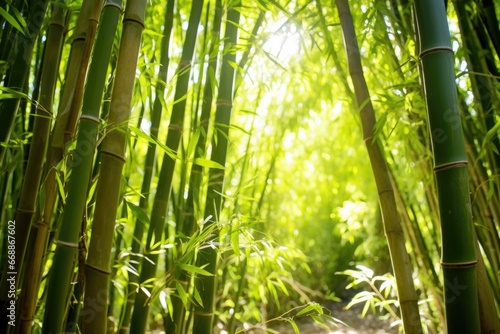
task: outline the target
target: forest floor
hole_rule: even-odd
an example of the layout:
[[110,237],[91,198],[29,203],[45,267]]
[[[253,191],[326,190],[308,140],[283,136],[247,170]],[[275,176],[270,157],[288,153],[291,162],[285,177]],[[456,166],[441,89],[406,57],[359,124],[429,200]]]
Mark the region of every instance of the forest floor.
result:
[[[376,315],[368,314],[363,317],[361,316],[362,312],[361,306],[351,308],[346,310],[344,305],[340,304],[334,307],[331,315],[345,324],[346,325],[339,323],[330,325],[328,329],[316,323],[309,318],[309,320],[301,323],[298,322],[299,328],[301,334],[398,334],[398,326],[391,327],[391,320],[386,321],[382,320]],[[293,329],[290,325],[285,325],[276,329],[281,334],[290,334],[295,333]]]
[[[307,317],[302,320],[298,319],[296,322],[301,334],[398,334],[398,326],[392,326],[392,321],[386,321],[382,320],[376,315],[368,314],[364,317],[361,316],[362,310],[362,306],[354,306],[349,309],[345,309],[346,304],[337,303],[331,308],[332,316],[346,325],[339,323],[329,325],[329,329],[314,322],[311,318]],[[255,329],[243,332],[249,334],[263,334],[267,333],[294,334],[296,333],[291,325],[285,322],[273,326],[266,331],[265,329]]]
[[[329,307],[331,312],[331,316],[343,323],[329,324],[329,329],[315,322],[310,317],[305,317],[297,319],[296,323],[301,334],[398,334],[398,326],[392,326],[391,321],[386,321],[382,320],[376,315],[368,314],[364,317],[361,316],[362,310],[362,306],[356,305],[349,309],[345,309],[346,303],[337,303]],[[266,334],[270,333],[279,334],[296,334],[292,326],[283,321],[267,328],[252,328],[251,330],[239,331],[236,333],[247,334]],[[152,330],[150,334],[164,334],[165,332],[161,330]],[[217,334],[228,333],[223,330],[218,330]]]

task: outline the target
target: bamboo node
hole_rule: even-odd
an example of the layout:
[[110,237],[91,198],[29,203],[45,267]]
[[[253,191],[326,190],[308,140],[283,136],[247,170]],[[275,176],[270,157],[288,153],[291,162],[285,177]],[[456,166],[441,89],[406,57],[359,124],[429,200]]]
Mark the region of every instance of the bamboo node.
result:
[[179,69],[182,70],[183,70],[191,66],[192,63],[190,59],[181,59],[179,62]]
[[109,7],[115,7],[119,9],[120,13],[123,13],[123,6],[122,6],[118,4],[113,2],[107,1],[107,2],[104,7],[104,8]]
[[[367,136],[364,138],[363,139],[363,140],[365,144],[371,140],[375,139],[374,138],[374,137],[372,134],[371,136]],[[371,142],[370,144],[372,144]]]
[[466,167],[468,166],[468,162],[467,160],[463,160],[461,161],[456,161],[435,166],[434,169],[435,172],[442,171],[455,168]]
[[123,24],[127,23],[128,22],[136,23],[142,27],[144,30],[145,26],[144,21],[140,18],[133,17],[132,15],[128,16],[123,19]]
[[59,240],[56,243],[57,245],[69,248],[78,248],[78,243],[68,242],[63,241]]
[[447,46],[437,46],[425,50],[423,51],[419,54],[419,58],[422,59],[426,55],[438,52],[448,52],[453,54],[453,50],[451,47]]
[[477,263],[477,260],[473,260],[475,261],[459,262],[455,262],[451,263],[441,262],[441,266],[444,268],[453,269],[463,269],[473,267],[475,267]]
[[19,214],[28,215],[34,215],[36,212],[33,210],[27,210],[22,208],[18,208],[17,211]]
[[80,117],[80,121],[81,120],[85,119],[95,123],[99,124],[101,123],[100,118],[92,115],[81,115]]
[[112,151],[103,149],[101,149],[101,154],[106,154],[110,156],[114,157],[119,160],[123,162],[124,163],[126,162],[125,158],[121,155]]
[[231,107],[233,106],[232,101],[224,100],[223,101],[222,99],[217,101],[216,106],[226,106]]
[[109,276],[111,273],[110,271],[103,269],[99,268],[88,263],[85,264],[86,268],[91,269],[97,272],[102,274],[107,275]]

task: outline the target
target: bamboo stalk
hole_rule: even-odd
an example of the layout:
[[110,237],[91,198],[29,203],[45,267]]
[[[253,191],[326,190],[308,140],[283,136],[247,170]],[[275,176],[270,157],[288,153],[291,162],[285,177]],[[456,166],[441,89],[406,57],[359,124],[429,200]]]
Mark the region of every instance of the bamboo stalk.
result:
[[43,208],[37,207],[38,211],[31,227],[30,234],[30,240],[26,255],[28,263],[26,277],[23,281],[23,289],[29,289],[29,292],[23,292],[25,301],[20,302],[29,304],[36,301],[38,297],[37,289],[45,260],[47,243],[49,236],[49,231],[50,223],[52,219],[57,200],[57,186],[56,175],[58,172],[56,167],[62,158],[62,154],[65,144],[55,145],[58,141],[57,130],[62,123],[61,113],[65,110],[65,106],[71,98],[72,94],[73,84],[76,78],[76,68],[79,67],[80,57],[87,27],[88,15],[90,9],[91,1],[84,1],[75,28],[74,39],[72,43],[68,64],[65,83],[59,105],[58,113],[51,138],[51,142],[43,175],[44,185],[41,190],[42,195],[44,199]]
[[[78,136],[76,149],[73,155],[72,166],[72,172],[68,186],[68,192],[65,210],[63,214],[60,234],[57,243],[51,272],[48,284],[48,292],[43,330],[44,333],[57,332],[61,331],[65,317],[70,289],[70,284],[73,274],[75,259],[78,248],[80,226],[84,212],[87,194],[87,190],[91,173],[99,120],[98,114],[104,85],[109,55],[112,44],[112,38],[107,48],[103,46],[102,50],[95,52],[103,52],[103,57],[108,53],[107,58],[102,59],[101,64],[96,61],[95,65],[100,70],[91,74],[101,77],[99,84],[97,80],[89,85],[88,98],[85,107],[90,109],[84,111],[84,115]],[[118,2],[118,10],[115,9],[115,15],[119,16],[120,8]],[[112,30],[112,18],[109,22]],[[109,35],[102,37],[109,39]],[[93,91],[89,89],[98,89]],[[60,287],[69,287],[65,289]]]
[[[184,123],[186,102],[186,97],[188,90],[191,67],[197,36],[198,28],[203,8],[203,0],[194,0],[192,4],[186,36],[178,69],[178,76],[175,90],[173,107],[166,142],[167,148],[173,152],[177,152],[181,140]],[[139,285],[155,277],[158,263],[158,244],[162,239],[165,220],[171,190],[176,158],[171,156],[168,151],[164,155],[157,188],[152,210],[144,254],[149,260],[143,261],[139,280]],[[147,289],[143,285],[136,295],[132,316],[130,333],[144,333],[146,329],[149,311],[149,296],[141,289]]]
[[[211,160],[225,167],[229,135],[229,128],[231,117],[234,92],[235,70],[232,66],[236,59],[235,47],[238,41],[238,28],[240,17],[240,7],[241,1],[236,1],[228,11],[226,23],[224,42],[224,52],[222,63],[218,96],[214,124],[214,132],[212,140],[212,147]],[[196,276],[196,288],[200,295],[202,305],[195,305],[194,316],[193,333],[212,333],[214,318],[214,300],[216,288],[217,248],[213,245],[206,245],[198,250],[197,267],[203,267],[211,276]],[[213,169],[209,170],[209,181],[205,205],[204,216],[208,218],[203,229],[211,228],[219,219],[222,207],[222,198],[225,169]],[[208,243],[217,238],[219,229],[215,229]]]
[[425,92],[435,165],[434,169],[438,187],[439,208],[442,234],[442,263],[445,289],[444,293],[447,325],[447,333],[479,333],[480,329],[479,318],[476,273],[476,256],[469,194],[467,160],[459,112],[455,80],[453,54],[444,3],[430,0],[419,0],[414,2],[420,40],[420,54]]
[[[192,159],[205,158],[206,146],[208,134],[214,94],[214,74],[217,73],[218,57],[219,53],[215,51],[220,47],[220,31],[222,19],[222,0],[217,0],[215,4],[214,18],[213,19],[210,44],[207,53],[210,57],[206,71],[201,110],[199,121],[195,123],[200,131]],[[179,217],[179,222],[176,226],[178,237],[176,237],[176,244],[179,245],[179,239],[183,237],[191,237],[197,228],[196,217],[201,217],[201,198],[203,171],[203,167],[198,164],[193,164],[189,178],[188,196],[184,205],[182,217]],[[184,323],[184,319],[186,312],[189,307],[185,305],[179,296],[174,295],[172,298],[172,314],[169,314],[165,327],[175,333],[182,333],[183,327],[188,327]],[[190,290],[191,275],[185,271],[178,268],[174,268],[175,282],[180,284],[186,292]],[[207,18],[209,13],[207,9]]]
[[[2,271],[0,286],[0,306],[2,319],[6,319],[8,302],[7,296],[9,287],[8,272],[16,272],[16,275],[20,275],[25,251],[28,239],[30,224],[36,208],[36,200],[41,178],[41,166],[43,166],[43,157],[38,156],[38,152],[33,154],[30,164],[31,174],[27,174],[24,180],[16,213],[16,232],[15,265],[11,268],[5,265]],[[10,70],[7,84],[9,88],[25,92],[30,66],[31,57],[36,39],[42,25],[48,2],[47,0],[38,1],[31,8],[28,19],[28,25],[29,33],[24,38],[19,37],[17,43],[18,51],[14,62]],[[4,143],[8,142],[13,129],[21,98],[17,97],[3,100],[0,106],[0,117],[2,121],[0,127],[0,141]],[[50,125],[51,107],[47,111],[42,108],[39,109],[40,120],[37,131],[37,137],[41,140],[39,149],[45,149],[44,139],[46,135],[45,131],[48,127],[47,121]],[[2,164],[6,150],[4,146],[0,144],[0,165]],[[20,283],[20,279],[16,279],[16,284]],[[3,324],[7,324],[7,320]]]
[[[86,278],[84,304],[82,315],[83,332],[94,333],[105,333],[107,325],[107,306],[109,294],[108,286],[110,277],[111,253],[118,202],[121,190],[122,172],[126,157],[128,119],[130,118],[131,104],[135,81],[135,76],[144,25],[147,0],[131,0],[126,3],[123,24],[123,29],[117,63],[116,76],[112,94],[108,122],[114,128],[106,135],[101,148],[101,168],[96,193],[96,204],[87,260],[86,265]],[[114,4],[109,8],[114,19],[108,35],[102,35],[103,41],[113,39],[119,14]],[[89,170],[86,175],[91,175]]]
[[[7,74],[8,80],[7,86],[12,89],[24,92],[25,83],[28,78],[31,58],[36,40],[41,28],[48,4],[48,0],[40,0],[33,3],[28,7],[29,11],[27,19],[27,25],[28,32],[24,35],[17,32],[17,38],[12,50],[9,50],[15,55],[15,59]],[[4,100],[0,107],[0,117],[2,121],[0,125],[0,142],[7,143],[9,140],[19,108],[21,97],[17,97]],[[0,165],[2,165],[6,150],[5,146],[0,146]],[[17,243],[17,247],[22,246],[22,238]]]
[[98,25],[103,3],[104,0],[93,0],[88,21],[88,25],[87,34],[85,39],[79,71],[77,76],[76,83],[73,93],[67,121],[65,122],[66,126],[64,133],[64,140],[68,142],[73,139],[80,112],[84,91],[88,68],[92,52]]
[[[164,28],[162,36],[160,55],[160,67],[157,78],[156,90],[156,94],[151,115],[150,137],[156,140],[158,135],[162,112],[162,100],[164,99],[168,69],[170,61],[169,54],[170,39],[173,26],[173,15],[175,0],[168,0],[164,18]],[[142,196],[139,202],[139,207],[146,212],[148,211],[151,184],[156,156],[156,144],[149,142],[145,160],[144,174],[142,182],[141,192]],[[129,328],[139,277],[133,274],[129,276],[127,288],[127,299],[121,314],[120,333],[125,334],[129,332]],[[137,218],[135,224],[131,248],[132,255],[141,253],[143,246],[144,222]],[[139,260],[130,261],[130,265],[136,273],[140,271]]]
[[337,7],[340,19],[348,61],[350,75],[353,83],[361,119],[364,141],[367,149],[376,183],[383,219],[385,232],[390,252],[392,264],[397,284],[398,298],[400,302],[401,316],[405,333],[422,333],[421,321],[418,306],[418,299],[413,282],[411,265],[405,244],[405,240],[395,199],[394,190],[391,183],[387,164],[384,158],[381,146],[380,139],[374,136],[376,120],[367,85],[364,76],[360,57],[360,53],[355,33],[349,6],[347,0],[336,0]]
[[[34,158],[39,160],[36,168],[28,162],[29,169],[26,170],[26,173],[39,173],[39,177],[41,177],[43,167],[41,163],[43,161],[46,154],[49,137],[52,109],[56,83],[65,29],[66,10],[63,9],[64,1],[60,1],[52,4],[52,16],[47,35],[47,39],[41,77],[40,94],[40,104],[44,111],[37,110],[32,147],[29,160]],[[25,285],[22,291],[19,302],[21,306],[20,311],[19,326],[18,333],[30,333],[37,299],[38,284],[40,276],[40,272],[31,272],[31,268],[41,268],[41,264],[35,264],[30,261],[26,274]],[[43,129],[44,135],[35,137],[35,131],[39,131]],[[37,188],[36,184],[29,184],[28,187],[32,191]],[[42,260],[40,256],[34,260]],[[40,122],[46,123],[40,126]],[[32,169],[37,168],[37,172]]]

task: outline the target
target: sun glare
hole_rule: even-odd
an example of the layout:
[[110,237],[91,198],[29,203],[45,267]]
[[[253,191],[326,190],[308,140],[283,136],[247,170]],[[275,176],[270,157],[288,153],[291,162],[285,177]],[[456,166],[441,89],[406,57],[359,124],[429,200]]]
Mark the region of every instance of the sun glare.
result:
[[294,57],[300,54],[301,48],[301,36],[296,25],[292,23],[285,22],[285,23],[279,21],[272,24],[270,28],[271,33],[264,43],[263,48],[264,51],[273,57],[282,64],[286,64]]

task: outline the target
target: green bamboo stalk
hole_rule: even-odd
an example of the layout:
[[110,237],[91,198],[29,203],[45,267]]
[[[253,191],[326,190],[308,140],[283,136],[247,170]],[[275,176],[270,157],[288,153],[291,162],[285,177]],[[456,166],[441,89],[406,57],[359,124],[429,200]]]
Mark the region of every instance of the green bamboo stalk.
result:
[[[236,59],[236,52],[235,47],[238,41],[238,28],[240,17],[241,1],[235,1],[227,13],[224,43],[224,52],[222,60],[219,88],[214,124],[214,132],[212,140],[212,147],[211,160],[225,167],[228,143],[229,129],[234,91],[235,71],[233,65]],[[214,300],[216,288],[217,248],[207,245],[198,250],[197,267],[203,267],[212,276],[196,276],[196,288],[201,297],[202,305],[196,305],[194,311],[193,333],[212,333],[214,318]],[[219,220],[222,204],[224,169],[209,169],[209,181],[205,205],[204,216],[208,218],[203,228],[208,229]],[[218,229],[215,229],[209,241],[217,237]]]
[[[151,115],[151,120],[150,135],[152,139],[157,139],[162,113],[162,101],[164,98],[169,65],[170,61],[169,49],[171,34],[173,26],[173,15],[175,0],[168,0],[164,18],[164,28],[161,41],[160,60],[160,68],[158,73],[155,93],[155,98]],[[149,143],[146,155],[143,180],[141,190],[142,195],[139,202],[139,207],[146,213],[149,207],[149,201],[151,184],[156,156],[156,144]],[[129,333],[129,328],[133,306],[135,299],[136,289],[139,281],[139,277],[135,275],[129,275],[129,279],[127,287],[127,299],[122,312],[119,333],[124,334]],[[144,229],[144,222],[137,218],[135,224],[132,241],[131,250],[131,255],[142,253],[142,249]],[[130,261],[130,265],[135,272],[139,272],[139,260]]]
[[[129,118],[139,52],[144,24],[147,0],[133,0],[127,2],[123,22],[123,28],[116,71],[116,79],[114,84],[108,120],[109,124],[114,127],[106,136],[101,146],[101,168],[96,193],[96,204],[87,260],[86,265],[86,279],[84,303],[84,309],[82,313],[83,332],[94,333],[104,333],[107,325],[107,304],[108,300],[111,258],[115,221],[121,187],[123,165],[124,165],[127,140],[127,123]],[[102,38],[109,39],[109,35]],[[114,15],[118,18],[118,12]],[[90,173],[90,164],[88,174]]]
[[[108,47],[102,45],[102,50],[95,52],[103,52],[104,58],[100,61],[96,59],[95,65],[98,70],[91,72],[98,77],[88,85],[87,99],[88,103],[85,107],[77,142],[76,150],[73,155],[72,166],[72,172],[68,186],[67,203],[63,214],[60,234],[57,243],[48,285],[48,293],[44,321],[43,332],[61,332],[66,312],[67,304],[71,289],[70,284],[73,273],[75,257],[78,249],[79,230],[85,207],[88,187],[92,168],[93,156],[98,129],[99,119],[98,115],[105,79],[110,51],[114,34],[112,29],[116,28],[116,21],[120,11],[120,2],[111,5],[109,9],[111,13],[108,22],[104,22],[102,26],[112,30],[104,29],[102,38],[109,43]],[[112,124],[120,123],[120,119],[111,119]],[[108,136],[112,137],[116,130],[112,130]],[[115,21],[113,28],[113,16]]]
[[[479,126],[479,130],[484,134],[495,126],[495,110],[500,106],[500,102],[495,91],[495,80],[484,75],[471,75],[470,79],[476,105],[475,109],[478,113],[476,119]],[[486,58],[484,54],[480,54],[476,51],[482,49],[482,47],[475,30],[473,29],[470,15],[467,11],[463,1],[454,0],[453,3],[456,10],[460,30],[462,38],[464,52],[467,63],[468,70],[475,73],[488,73],[488,68],[486,62]],[[494,136],[486,149],[485,159],[493,175],[493,179],[498,190],[500,185],[498,181],[500,178],[500,155],[494,152],[500,150],[500,141],[498,136]],[[497,197],[498,191],[493,194]],[[477,139],[482,141],[482,136]]]
[[[193,159],[205,158],[206,146],[209,126],[214,94],[214,74],[217,73],[218,53],[216,51],[220,45],[220,31],[222,19],[222,0],[217,0],[215,4],[214,16],[212,24],[211,37],[209,40],[208,53],[210,57],[205,75],[205,80],[203,88],[203,99],[201,94],[198,95],[202,101],[201,106],[201,113],[198,120],[196,107],[194,110],[193,127],[197,129],[201,133],[197,137],[196,147],[194,150]],[[179,239],[192,236],[196,229],[196,217],[201,217],[200,206],[203,172],[203,167],[198,164],[193,164],[190,172],[189,181],[188,194],[182,210],[182,217],[179,217],[176,227],[176,244],[179,244]],[[172,333],[183,333],[189,325],[184,320],[187,309],[189,309],[189,305],[185,305],[178,295],[172,295],[172,311],[166,319],[165,328],[172,330]],[[176,284],[180,284],[185,291],[190,291],[191,275],[185,271],[178,268],[173,268],[174,275]],[[207,22],[209,13],[209,5],[207,5]]]
[[[12,46],[14,45],[19,33],[20,32],[16,29],[1,16],[0,19],[0,24],[3,28],[0,37],[0,61],[4,61],[7,62],[13,50]],[[33,7],[26,4],[31,1],[14,0],[9,2],[9,8],[13,8],[19,12],[22,17],[28,17],[28,10]],[[4,74],[8,67],[4,67],[0,72],[0,80],[3,79]],[[5,4],[0,4],[0,7],[12,13],[12,10],[8,10],[4,0],[1,1]]]
[[491,287],[491,280],[488,276],[484,261],[481,255],[481,251],[479,247],[479,242],[474,241],[476,254],[478,260],[477,267],[478,302],[481,333],[500,333],[500,318],[495,305],[495,301],[492,294],[493,290]]
[[[14,46],[14,54],[16,54],[14,62],[9,70],[8,77],[9,78],[7,86],[12,89],[21,90],[24,88],[31,67],[30,64],[33,48],[42,25],[49,0],[34,1],[30,9],[27,20],[28,28],[28,33],[25,35],[18,34],[17,40]],[[0,142],[8,143],[15,121],[18,111],[21,99],[20,97],[3,100],[0,106],[0,117],[2,120],[0,127]],[[6,149],[3,145],[0,145],[0,165],[2,164]],[[17,247],[22,246],[22,243],[17,242]]]
[[490,37],[491,42],[493,45],[497,55],[500,59],[500,33],[499,22],[495,10],[495,5],[493,0],[482,0],[478,1],[480,10],[480,14],[482,18],[487,30]]
[[79,235],[79,239],[78,252],[76,262],[76,269],[72,279],[74,285],[73,292],[69,301],[68,302],[68,309],[64,327],[65,334],[77,334],[80,327],[80,315],[85,283],[85,262],[87,255],[87,251],[85,234],[87,230],[87,220],[85,216],[83,217]]
[[[217,73],[218,63],[218,52],[208,63],[207,72],[205,76],[205,80],[202,105],[201,113],[199,121],[199,126],[202,130],[197,143],[197,148],[194,153],[194,159],[203,158],[202,152],[206,152],[206,145],[211,112],[214,94],[213,87],[215,87],[213,74]],[[184,217],[181,230],[184,235],[189,236],[194,232],[195,226],[195,207],[200,207],[200,193],[203,169],[201,165],[196,164],[192,166],[189,184],[188,196],[186,202]],[[213,54],[220,44],[220,31],[222,19],[222,4],[221,0],[216,1],[213,23],[212,26],[212,38],[208,53],[209,55]]]
[[[256,20],[248,41],[248,46],[241,56],[240,61],[238,65],[239,68],[244,70],[246,66],[250,60],[250,55],[252,48],[251,46],[256,44],[257,35],[264,21],[266,14],[266,10],[260,10],[259,15]],[[243,75],[244,71],[238,71],[236,75],[235,84],[235,94],[237,93],[238,89],[243,81]]]
[[[41,192],[44,199],[44,204],[43,208],[37,207],[38,211],[31,227],[30,236],[30,243],[28,247],[26,255],[28,263],[26,277],[29,277],[23,280],[23,289],[27,289],[24,303],[30,304],[38,299],[37,287],[40,282],[39,279],[43,269],[45,258],[47,243],[49,236],[49,226],[53,215],[57,197],[57,188],[56,181],[57,165],[62,158],[62,153],[65,145],[56,145],[53,143],[62,142],[62,131],[60,131],[61,135],[61,141],[57,140],[58,136],[52,133],[51,142],[43,176],[44,183]],[[61,115],[72,96],[74,85],[76,78],[76,70],[80,65],[81,53],[87,27],[91,1],[84,1],[77,22],[74,35],[76,36],[72,44],[65,83],[63,87],[63,91],[59,105],[58,116],[55,123],[54,132],[58,133],[57,129],[61,127]]]
[[[433,306],[435,307],[436,319],[440,326],[444,326],[445,322],[444,313],[444,305],[442,301],[442,287],[435,269],[431,255],[434,253],[430,251],[425,242],[422,231],[416,218],[416,211],[413,203],[403,198],[403,193],[399,188],[393,174],[390,172],[391,181],[394,186],[394,191],[397,205],[401,208],[408,208],[401,210],[401,216],[411,241],[415,256],[415,260],[420,268],[419,272],[419,276],[423,284],[427,289],[426,294],[431,295],[433,300]],[[412,220],[409,215],[410,211],[415,218]],[[433,324],[437,327],[437,323]]]
[[[37,114],[34,126],[32,148],[29,155],[28,164],[26,171],[29,175],[38,174],[38,183],[41,178],[44,158],[46,154],[49,137],[53,103],[56,83],[59,67],[59,63],[65,30],[65,22],[66,10],[62,9],[65,4],[63,0],[52,4],[52,15],[47,34],[47,39],[41,77],[40,94],[39,102],[42,107],[37,109]],[[35,309],[38,284],[30,284],[23,290],[19,301],[20,309],[19,333],[30,333]],[[26,276],[32,281],[38,281],[32,277],[39,277],[39,275],[32,276],[29,269],[34,267],[32,262],[27,268]],[[26,186],[33,192],[38,187],[36,183],[30,183]],[[39,159],[35,164],[29,161],[32,159]],[[36,132],[41,130],[44,132],[40,134]],[[31,219],[26,223],[31,224]],[[30,297],[29,301],[24,298]],[[19,262],[19,267],[23,264]],[[45,109],[43,112],[41,108]],[[34,209],[34,202],[32,209]]]
[[[40,103],[36,109],[30,154],[27,164],[15,219],[16,225],[15,246],[15,266],[4,266],[2,273],[2,281],[0,285],[0,297],[2,306],[7,299],[8,287],[7,278],[13,276],[7,272],[14,272],[16,277],[16,286],[20,286],[22,279],[22,272],[24,256],[28,240],[30,227],[36,208],[37,195],[41,180],[45,154],[47,147],[52,119],[52,107],[58,67],[57,60],[60,52],[62,41],[62,35],[57,36],[58,32],[53,31],[50,45],[53,59],[46,59],[47,68],[43,69],[42,77],[44,81],[43,91],[40,92]],[[13,81],[21,83],[21,79],[15,76],[27,76],[29,71],[29,64],[33,47],[34,40],[36,35],[20,40],[28,48],[27,53],[18,52],[18,57],[14,66],[26,65],[27,69],[18,70],[9,82]],[[6,100],[1,106],[14,109],[2,109],[0,117],[8,123],[8,116],[4,112],[12,112],[11,116],[15,117],[19,106],[20,98]],[[45,14],[46,4],[34,8],[32,22],[42,19],[40,17],[34,18],[34,13]],[[59,6],[54,6],[53,11],[61,10]],[[26,84],[23,79],[22,85]],[[62,34],[63,29],[58,33]]]
[[337,7],[340,19],[348,61],[349,71],[353,84],[360,113],[363,135],[376,183],[383,219],[385,232],[389,248],[393,268],[396,280],[397,288],[403,326],[406,333],[422,333],[421,323],[418,306],[418,299],[413,282],[411,265],[405,244],[405,240],[395,199],[394,190],[390,181],[388,167],[383,155],[380,139],[375,136],[375,128],[376,120],[367,85],[365,80],[361,63],[360,54],[349,6],[347,0],[336,0]]
[[438,194],[442,235],[442,254],[441,261],[443,270],[445,290],[444,292],[447,328],[448,333],[480,333],[476,272],[476,257],[469,194],[467,160],[459,112],[454,70],[454,62],[444,2],[425,0],[418,0],[414,3],[420,41],[420,55],[432,143],[435,165],[434,169],[438,187]]
[[[191,64],[194,52],[197,37],[197,33],[203,7],[203,0],[196,0],[192,2],[191,11],[183,49],[177,73],[178,75],[174,97],[174,103],[170,120],[169,131],[167,135],[166,144],[167,148],[175,153],[178,150],[183,130],[186,102],[186,98],[191,70]],[[142,261],[142,266],[139,280],[140,284],[155,277],[158,263],[157,245],[162,239],[165,219],[172,186],[172,181],[176,160],[175,158],[166,153],[163,158],[158,184],[152,210],[151,217],[145,248],[144,255],[148,257],[148,260]],[[149,311],[149,298],[141,288],[136,295],[132,316],[130,333],[145,333]]]

